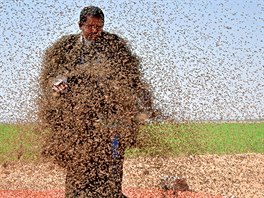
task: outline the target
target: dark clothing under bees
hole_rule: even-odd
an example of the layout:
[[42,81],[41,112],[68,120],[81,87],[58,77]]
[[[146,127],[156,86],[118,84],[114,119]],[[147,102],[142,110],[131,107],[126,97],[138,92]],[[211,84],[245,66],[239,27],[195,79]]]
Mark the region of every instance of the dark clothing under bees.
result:
[[[39,103],[39,117],[43,127],[49,130],[45,130],[46,140],[43,151],[44,156],[50,157],[59,165],[66,168],[67,172],[66,181],[66,197],[122,197],[121,189],[123,168],[124,154],[126,148],[134,144],[138,130],[139,124],[135,117],[141,112],[152,109],[152,100],[139,71],[139,61],[137,57],[133,55],[124,40],[113,34],[102,32],[101,37],[92,43],[86,44],[83,40],[80,34],[65,36],[51,46],[46,51],[43,59],[39,82],[41,93]],[[56,93],[52,90],[52,86],[57,77],[60,76],[67,79],[68,87],[66,91],[60,94]]]

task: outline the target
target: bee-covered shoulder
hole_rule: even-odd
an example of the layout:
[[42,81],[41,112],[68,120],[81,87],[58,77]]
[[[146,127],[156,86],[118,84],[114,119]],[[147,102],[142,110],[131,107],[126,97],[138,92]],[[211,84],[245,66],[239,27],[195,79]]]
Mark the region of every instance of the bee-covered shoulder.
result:
[[78,40],[79,38],[79,34],[70,34],[72,35],[67,35],[63,36],[53,43],[46,49],[46,53],[51,54],[56,54],[60,53],[64,51],[67,51],[73,48],[73,47]]
[[120,49],[124,49],[130,51],[130,48],[127,40],[121,37],[116,34],[111,33],[107,32],[104,31],[103,34],[104,41],[108,43],[113,47],[116,47]]

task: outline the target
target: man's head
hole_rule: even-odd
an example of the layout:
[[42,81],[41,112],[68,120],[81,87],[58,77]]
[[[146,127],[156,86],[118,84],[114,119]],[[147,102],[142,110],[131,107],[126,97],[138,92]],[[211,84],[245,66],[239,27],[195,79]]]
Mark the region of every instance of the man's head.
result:
[[100,8],[93,6],[89,6],[84,8],[83,8],[80,14],[79,27],[83,34],[85,38],[92,41],[97,39],[100,35],[103,29],[104,21],[104,16],[103,12]]

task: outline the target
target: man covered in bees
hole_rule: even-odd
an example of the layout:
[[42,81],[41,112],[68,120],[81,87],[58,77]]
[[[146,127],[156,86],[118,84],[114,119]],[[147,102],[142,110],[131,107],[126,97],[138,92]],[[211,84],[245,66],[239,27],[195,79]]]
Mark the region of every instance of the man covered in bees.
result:
[[149,117],[153,111],[151,94],[146,84],[142,79],[142,75],[139,70],[139,59],[131,51],[124,40],[116,35],[103,31],[104,21],[104,13],[99,7],[89,6],[82,9],[80,15],[79,26],[81,33],[64,36],[47,49],[43,58],[39,81],[41,93],[39,103],[39,116],[42,126],[47,130],[43,154],[51,158],[58,164],[66,169],[65,197],[125,197],[121,191],[124,155],[125,149],[135,143],[141,118]]

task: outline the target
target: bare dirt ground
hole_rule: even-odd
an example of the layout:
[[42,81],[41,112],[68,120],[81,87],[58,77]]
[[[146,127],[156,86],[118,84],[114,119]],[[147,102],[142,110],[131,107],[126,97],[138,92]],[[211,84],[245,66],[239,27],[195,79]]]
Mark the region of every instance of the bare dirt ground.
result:
[[[264,198],[264,154],[240,154],[236,155],[230,155],[220,156],[216,155],[198,156],[171,158],[146,158],[126,159],[124,166],[124,179],[123,188],[136,188],[145,189],[160,188],[159,182],[161,177],[166,176],[178,176],[186,178],[189,186],[192,191],[215,195],[221,195],[224,197],[259,198]],[[26,164],[22,163],[8,164],[3,164],[0,168],[0,190],[36,190],[40,191],[57,190],[63,190],[64,186],[65,172],[60,168],[50,163]]]

